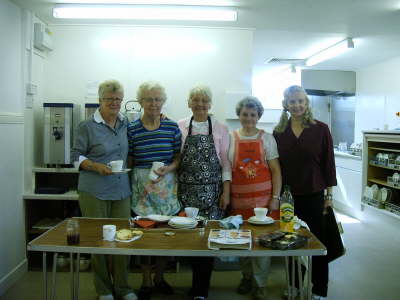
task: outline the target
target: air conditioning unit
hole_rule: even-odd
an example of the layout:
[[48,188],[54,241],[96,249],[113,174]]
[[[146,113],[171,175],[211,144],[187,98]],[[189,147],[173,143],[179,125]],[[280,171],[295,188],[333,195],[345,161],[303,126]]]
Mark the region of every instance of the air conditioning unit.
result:
[[52,40],[50,34],[50,32],[43,23],[34,23],[34,47],[42,51],[52,51],[53,49]]

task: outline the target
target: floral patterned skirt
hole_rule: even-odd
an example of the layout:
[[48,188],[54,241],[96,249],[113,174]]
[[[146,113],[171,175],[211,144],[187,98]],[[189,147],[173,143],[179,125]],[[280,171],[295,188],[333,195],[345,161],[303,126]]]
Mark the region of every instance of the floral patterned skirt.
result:
[[175,172],[167,173],[161,181],[155,184],[148,178],[150,168],[145,169],[141,168],[134,168],[132,176],[132,202],[131,209],[138,215],[145,216],[151,214],[174,215],[178,213],[180,209],[180,205],[177,196],[177,181]]

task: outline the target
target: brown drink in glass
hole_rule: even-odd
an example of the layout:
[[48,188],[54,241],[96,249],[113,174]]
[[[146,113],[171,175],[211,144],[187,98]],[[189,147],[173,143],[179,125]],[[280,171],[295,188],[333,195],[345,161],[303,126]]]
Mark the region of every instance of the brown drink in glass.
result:
[[66,228],[67,242],[68,245],[75,245],[80,243],[80,231],[79,224],[78,220],[74,219],[69,219],[67,222]]

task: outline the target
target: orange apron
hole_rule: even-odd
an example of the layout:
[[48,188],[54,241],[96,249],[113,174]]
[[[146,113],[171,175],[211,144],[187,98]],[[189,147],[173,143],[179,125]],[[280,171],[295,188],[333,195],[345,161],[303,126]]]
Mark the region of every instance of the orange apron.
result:
[[241,214],[245,220],[254,215],[253,208],[258,207],[267,207],[272,195],[272,178],[269,166],[265,160],[265,153],[263,145],[262,135],[264,131],[260,129],[257,139],[249,140],[241,140],[237,132],[233,131],[235,147],[232,172],[231,195],[231,215]]

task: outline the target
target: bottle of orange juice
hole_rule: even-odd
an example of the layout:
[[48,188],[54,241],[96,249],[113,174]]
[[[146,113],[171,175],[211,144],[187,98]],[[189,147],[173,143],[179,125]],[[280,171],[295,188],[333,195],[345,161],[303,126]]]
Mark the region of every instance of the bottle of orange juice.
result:
[[281,231],[290,232],[294,232],[294,224],[293,220],[294,214],[294,200],[290,192],[290,187],[287,185],[284,186],[284,191],[281,197],[280,208],[280,227]]

